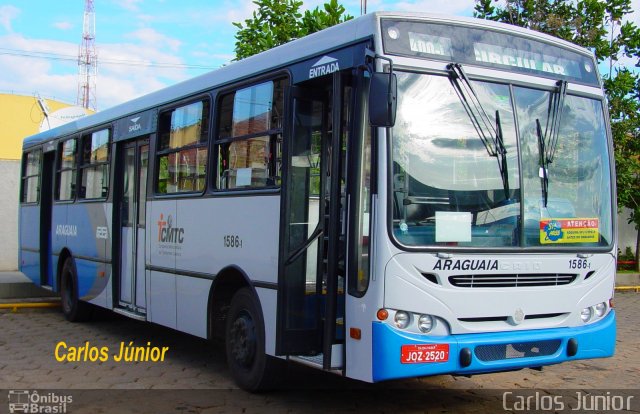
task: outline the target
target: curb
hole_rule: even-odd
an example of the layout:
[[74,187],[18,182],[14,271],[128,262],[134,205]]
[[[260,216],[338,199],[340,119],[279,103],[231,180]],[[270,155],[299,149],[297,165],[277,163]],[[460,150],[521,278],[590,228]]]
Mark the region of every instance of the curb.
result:
[[36,285],[21,272],[13,271],[11,272],[0,272],[0,303],[5,301],[18,299],[22,302],[26,298],[49,298],[59,296],[54,292]]
[[16,283],[0,283],[0,299],[11,299],[34,298],[48,298],[56,296],[55,292],[39,287],[31,283],[23,283],[20,282]]
[[615,287],[615,289],[616,292],[629,292],[629,291],[638,293],[639,291],[640,293],[640,286],[619,286]]
[[0,310],[5,309],[9,309],[13,312],[17,312],[18,309],[46,308],[55,308],[61,306],[60,302],[23,302],[19,303],[0,303]]

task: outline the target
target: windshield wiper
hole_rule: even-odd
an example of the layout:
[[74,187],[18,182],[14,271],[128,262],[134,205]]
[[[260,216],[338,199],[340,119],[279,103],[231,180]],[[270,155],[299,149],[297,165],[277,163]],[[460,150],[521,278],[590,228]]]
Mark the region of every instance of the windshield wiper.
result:
[[542,188],[544,207],[547,208],[548,198],[548,166],[553,162],[556,152],[562,118],[564,103],[567,91],[568,82],[563,80],[559,80],[549,102],[547,121],[544,135],[542,129],[539,119],[536,119],[536,130],[540,155],[539,156],[540,174]]
[[487,151],[490,156],[497,156],[496,149],[496,140],[497,132],[491,120],[482,105],[474,89],[461,64],[455,63],[451,63],[447,66],[450,76],[450,80],[462,104]]
[[552,163],[554,159],[556,150],[563,111],[564,103],[567,91],[567,81],[561,80],[556,83],[556,88],[551,97],[549,104],[547,122],[545,129],[545,137],[547,153],[546,154],[546,159],[548,163]]
[[500,172],[503,183],[503,187],[506,201],[510,199],[510,193],[508,177],[507,162],[507,151],[505,146],[499,112],[500,111],[496,110],[496,131],[497,129],[496,141],[497,155],[499,155],[497,158]]
[[541,184],[543,200],[543,205],[546,209],[548,200],[548,179],[547,170],[548,160],[546,155],[545,140],[542,132],[542,128],[539,119],[536,119],[536,131],[538,140],[539,154],[539,163],[540,169],[539,175],[541,179]]
[[501,175],[506,200],[510,200],[508,179],[507,160],[507,152],[504,142],[500,119],[498,110],[496,111],[495,126],[483,106],[471,82],[465,72],[461,64],[457,63],[451,63],[447,66],[450,76],[450,80],[479,137],[484,145],[489,155],[497,158],[499,170]]

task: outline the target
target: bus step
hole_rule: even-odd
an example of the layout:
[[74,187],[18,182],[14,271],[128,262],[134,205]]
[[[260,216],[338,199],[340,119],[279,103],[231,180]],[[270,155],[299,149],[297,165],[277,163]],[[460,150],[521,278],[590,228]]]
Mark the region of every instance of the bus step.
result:
[[115,308],[114,307],[113,312],[123,315],[136,320],[142,321],[146,321],[147,319],[145,314],[137,313],[127,309],[121,308]]
[[[323,368],[323,354],[319,354],[314,356],[289,356],[290,360],[306,365],[316,368]],[[332,353],[331,370],[343,368],[343,344],[332,344]]]

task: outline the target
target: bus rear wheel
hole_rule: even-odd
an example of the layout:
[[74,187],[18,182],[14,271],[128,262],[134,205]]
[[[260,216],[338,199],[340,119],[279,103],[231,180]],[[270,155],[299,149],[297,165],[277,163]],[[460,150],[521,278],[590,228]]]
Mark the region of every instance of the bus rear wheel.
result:
[[233,379],[240,388],[254,392],[271,389],[277,386],[284,371],[284,362],[278,359],[265,354],[265,335],[264,322],[260,306],[250,288],[242,288],[233,296],[226,321],[225,340],[227,363]]
[[60,290],[62,310],[65,317],[68,321],[75,322],[85,321],[91,318],[92,309],[90,304],[79,300],[77,275],[74,260],[69,256],[65,261],[62,270],[60,284]]

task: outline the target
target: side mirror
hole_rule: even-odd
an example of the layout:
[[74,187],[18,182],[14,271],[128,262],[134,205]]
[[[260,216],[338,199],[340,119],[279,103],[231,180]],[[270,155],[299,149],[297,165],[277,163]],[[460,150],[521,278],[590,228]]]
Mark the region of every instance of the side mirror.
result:
[[369,112],[369,120],[371,125],[375,127],[393,127],[395,123],[397,103],[397,79],[395,73],[373,73],[371,77],[370,84],[368,108]]

